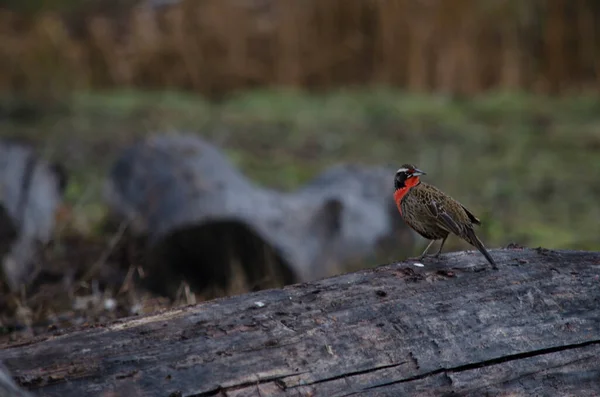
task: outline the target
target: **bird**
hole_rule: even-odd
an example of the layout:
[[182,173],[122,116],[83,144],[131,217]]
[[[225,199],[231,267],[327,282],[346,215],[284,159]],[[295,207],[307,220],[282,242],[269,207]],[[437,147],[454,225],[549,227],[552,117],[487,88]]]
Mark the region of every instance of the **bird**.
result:
[[396,172],[394,182],[394,200],[400,213],[406,224],[426,239],[431,240],[425,249],[422,255],[416,258],[420,260],[424,258],[434,242],[441,239],[442,241],[439,249],[433,257],[439,257],[448,236],[453,233],[478,249],[492,266],[497,271],[497,265],[479,238],[475,234],[474,225],[480,225],[481,221],[470,211],[457,201],[434,186],[421,181],[419,177],[427,174],[412,164],[404,164]]

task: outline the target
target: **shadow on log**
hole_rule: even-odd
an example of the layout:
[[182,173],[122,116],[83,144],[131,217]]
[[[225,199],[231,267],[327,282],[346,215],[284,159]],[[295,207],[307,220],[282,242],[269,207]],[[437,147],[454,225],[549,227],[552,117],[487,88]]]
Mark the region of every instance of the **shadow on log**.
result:
[[490,270],[482,256],[475,251],[459,252],[426,261],[424,269],[405,262],[302,284],[222,299],[144,317],[127,319],[64,334],[60,332],[0,350],[0,357],[21,385],[41,396],[297,396],[397,396],[568,395],[585,396],[600,395],[600,253],[515,248],[491,251],[501,270]]
[[55,224],[55,217],[60,206],[67,181],[66,171],[59,164],[50,164],[38,156],[30,146],[11,141],[0,141],[0,254],[2,261],[0,268],[0,277],[12,291],[18,290],[19,286],[31,282],[37,273],[33,270],[39,260],[40,248],[51,240]]
[[[175,291],[179,288],[179,280],[194,280],[197,288],[204,290],[215,286],[222,290],[235,290],[242,291],[247,285],[252,289],[262,289],[270,287],[279,287],[278,283],[291,284],[297,281],[296,276],[281,255],[262,239],[246,225],[238,221],[219,221],[204,223],[198,226],[179,229],[167,235],[152,251],[154,265],[149,287],[156,291],[162,290]],[[250,266],[247,259],[251,259]]]
[[397,216],[391,193],[394,170],[383,167],[366,167],[344,165],[331,168],[298,191],[288,193],[271,190],[254,184],[235,168],[219,149],[192,135],[153,136],[125,150],[112,168],[106,187],[106,200],[116,222],[130,224],[130,232],[145,241],[148,286],[156,292],[174,297],[182,280],[188,282],[196,292],[211,286],[230,291],[236,279],[242,278],[234,292],[263,289],[316,279],[342,272],[346,263],[372,258],[383,249],[403,247],[406,252],[412,249],[414,236]]

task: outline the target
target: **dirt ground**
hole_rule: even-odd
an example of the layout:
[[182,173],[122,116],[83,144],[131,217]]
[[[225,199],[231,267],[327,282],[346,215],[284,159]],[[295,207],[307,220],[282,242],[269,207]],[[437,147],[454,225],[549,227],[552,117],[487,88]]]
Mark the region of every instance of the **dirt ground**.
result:
[[141,266],[132,265],[128,268],[123,267],[125,257],[131,254],[131,245],[123,239],[115,243],[109,239],[104,240],[65,235],[45,248],[42,260],[44,270],[39,272],[33,283],[18,293],[10,293],[7,288],[0,289],[0,344],[19,340],[59,329],[105,322],[121,317],[142,314],[184,303],[188,303],[183,296],[175,302],[153,295],[134,281],[143,272]]

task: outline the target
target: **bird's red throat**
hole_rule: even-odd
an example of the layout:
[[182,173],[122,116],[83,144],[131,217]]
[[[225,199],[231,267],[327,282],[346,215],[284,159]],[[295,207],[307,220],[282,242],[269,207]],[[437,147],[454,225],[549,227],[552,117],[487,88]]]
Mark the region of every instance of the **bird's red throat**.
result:
[[397,205],[397,207],[401,215],[402,215],[401,205],[401,201],[403,197],[407,194],[412,187],[416,186],[420,182],[419,177],[414,176],[416,177],[411,177],[405,180],[405,186],[401,188],[396,190],[394,193],[394,199]]

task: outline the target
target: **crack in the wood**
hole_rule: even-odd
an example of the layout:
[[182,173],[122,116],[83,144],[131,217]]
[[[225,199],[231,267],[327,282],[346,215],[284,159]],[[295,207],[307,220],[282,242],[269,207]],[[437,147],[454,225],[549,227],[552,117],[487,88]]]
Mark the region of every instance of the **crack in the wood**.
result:
[[246,382],[226,387],[219,385],[212,389],[204,392],[187,395],[184,397],[212,397],[220,395],[224,393],[226,396],[228,391],[238,390],[247,387],[256,386],[271,382],[282,383],[281,387],[285,389],[293,389],[299,387],[304,387],[321,383],[328,382],[368,373],[384,369],[394,368],[407,363],[407,361],[390,364],[359,371],[350,372],[335,376],[289,387],[286,387],[283,381],[286,378],[293,376],[302,375],[311,371],[306,371],[264,378],[253,382]]
[[350,372],[345,373],[327,378],[319,379],[312,382],[304,383],[294,386],[288,388],[292,389],[296,387],[303,387],[317,384],[327,382],[333,381],[359,375],[366,374],[384,369],[394,368],[403,365],[407,363],[407,360],[402,362],[389,364],[363,370]]
[[[535,371],[531,371],[523,374],[515,378],[511,379],[511,381],[518,381],[522,386],[522,380],[527,377],[545,372],[546,371],[565,367],[572,364],[588,360],[595,356],[588,356],[581,358],[579,358],[548,367],[545,367]],[[506,380],[503,379],[493,383],[489,383],[483,386],[470,390],[471,393],[474,394],[482,390],[497,386],[506,383]]]
[[[529,358],[541,355],[547,354],[599,344],[600,344],[600,340],[591,340],[593,341],[582,342],[582,343],[551,347],[537,350],[513,354],[479,362],[467,364],[450,368],[442,368],[415,376],[407,378],[379,384],[362,389],[364,391],[389,386],[400,383],[404,383],[422,379],[444,373],[466,371],[479,368],[500,364],[511,361]],[[354,395],[362,391],[357,391],[343,396],[344,397]]]
[[300,371],[302,372],[297,372],[262,378],[259,378],[255,381],[250,381],[224,387],[220,385],[218,385],[212,389],[204,392],[191,394],[184,396],[187,397],[207,397],[216,396],[223,393],[226,395],[228,391],[232,391],[240,389],[247,387],[256,386],[272,382],[276,382],[281,381],[287,377],[300,375],[311,372],[309,371]]

